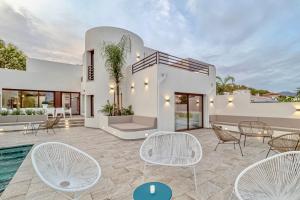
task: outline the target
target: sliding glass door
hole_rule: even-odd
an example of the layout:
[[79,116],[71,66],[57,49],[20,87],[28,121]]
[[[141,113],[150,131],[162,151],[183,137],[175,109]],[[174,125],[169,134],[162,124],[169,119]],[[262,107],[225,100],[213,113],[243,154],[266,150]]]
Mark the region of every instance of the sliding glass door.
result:
[[62,95],[62,107],[66,108],[67,109],[71,108],[72,112],[72,114],[76,114],[74,115],[80,114],[80,93],[73,93],[67,92],[63,92]]
[[199,94],[177,93],[175,93],[175,129],[176,131],[185,130],[189,130],[194,129],[203,128],[203,95]]

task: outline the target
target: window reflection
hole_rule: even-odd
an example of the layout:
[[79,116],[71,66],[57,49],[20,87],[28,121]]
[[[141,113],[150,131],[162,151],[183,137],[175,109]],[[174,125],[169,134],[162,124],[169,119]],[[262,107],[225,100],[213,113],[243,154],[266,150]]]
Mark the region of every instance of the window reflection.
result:
[[7,90],[3,90],[2,95],[2,105],[3,103],[2,107],[11,109],[16,108],[20,108],[20,93],[19,91]]
[[54,107],[54,92],[39,92],[39,107],[42,107],[42,104],[46,102],[48,103],[48,107]]
[[38,107],[38,92],[34,91],[21,91],[21,107],[24,108],[34,108]]

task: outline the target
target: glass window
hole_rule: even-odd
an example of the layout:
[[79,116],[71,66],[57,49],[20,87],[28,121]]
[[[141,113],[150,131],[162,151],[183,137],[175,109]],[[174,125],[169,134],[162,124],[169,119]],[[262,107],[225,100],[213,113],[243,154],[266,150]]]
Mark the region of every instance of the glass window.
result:
[[38,92],[36,91],[21,91],[21,107],[24,108],[34,108],[39,106],[38,103]]
[[39,92],[39,107],[42,107],[43,102],[46,102],[44,101],[48,102],[48,107],[54,107],[54,92]]
[[14,108],[20,108],[21,104],[20,106],[20,97],[21,95],[19,91],[11,90],[3,90],[2,93],[2,107],[11,109]]
[[75,114],[80,114],[80,94],[78,93],[71,93],[71,103],[72,113]]

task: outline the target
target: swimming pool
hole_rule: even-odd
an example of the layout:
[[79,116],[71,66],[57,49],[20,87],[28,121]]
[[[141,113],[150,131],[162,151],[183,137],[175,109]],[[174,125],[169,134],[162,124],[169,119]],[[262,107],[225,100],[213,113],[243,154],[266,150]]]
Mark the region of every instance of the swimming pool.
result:
[[4,191],[6,187],[15,174],[18,169],[27,155],[31,149],[33,145],[20,145],[22,146],[17,146],[4,148],[0,148],[0,193]]

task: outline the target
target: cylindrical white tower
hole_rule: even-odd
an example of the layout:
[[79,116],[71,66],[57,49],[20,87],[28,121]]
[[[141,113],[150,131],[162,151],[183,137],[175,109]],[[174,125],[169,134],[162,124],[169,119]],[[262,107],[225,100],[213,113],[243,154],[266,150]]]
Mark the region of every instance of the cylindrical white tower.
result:
[[[102,114],[99,110],[106,104],[107,100],[113,101],[113,92],[110,92],[110,88],[113,82],[110,79],[109,75],[106,70],[105,65],[105,59],[103,56],[103,47],[104,43],[118,43],[121,39],[123,35],[127,35],[130,37],[131,45],[131,51],[127,55],[126,62],[126,66],[131,65],[136,62],[139,57],[143,57],[144,51],[144,43],[142,39],[137,35],[127,30],[122,29],[113,27],[98,27],[90,29],[86,32],[85,37],[85,50],[83,58],[83,77],[82,92],[85,96],[85,116],[86,114],[85,125],[88,127],[93,127],[97,128],[100,127],[99,118]],[[94,69],[94,75],[93,80],[89,80],[88,75],[88,70]],[[92,65],[92,69],[88,67]],[[123,99],[127,98],[123,95]],[[123,94],[126,95],[125,91]]]

